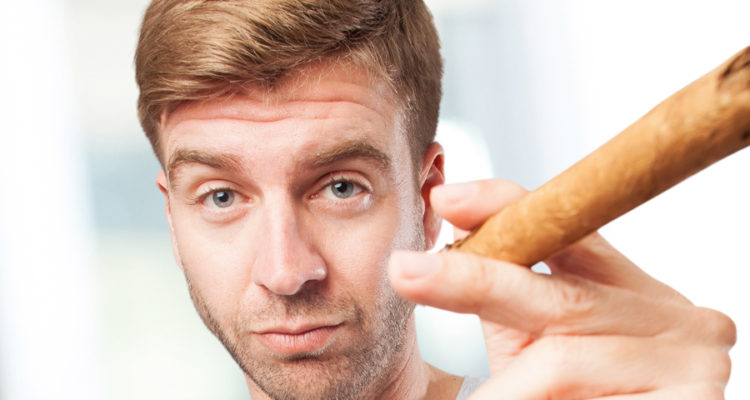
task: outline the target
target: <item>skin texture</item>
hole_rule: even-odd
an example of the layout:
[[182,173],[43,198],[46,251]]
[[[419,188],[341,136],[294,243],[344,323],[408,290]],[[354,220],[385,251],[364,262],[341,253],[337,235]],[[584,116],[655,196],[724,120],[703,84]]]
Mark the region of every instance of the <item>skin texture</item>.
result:
[[[471,400],[504,399],[721,399],[731,370],[728,352],[736,340],[736,328],[728,317],[716,311],[695,306],[674,290],[650,277],[616,250],[597,234],[593,234],[547,260],[552,275],[539,275],[521,266],[453,251],[437,254],[397,251],[392,257],[389,270],[393,286],[401,295],[416,302],[455,311],[476,313],[482,321],[492,377],[472,396]],[[457,185],[446,185],[433,189],[430,202],[437,212],[459,228],[458,237],[525,195],[526,191],[514,183],[501,180],[490,180]]]
[[461,381],[431,367],[420,358],[416,344],[412,304],[394,293],[387,279],[386,268],[389,256],[394,249],[420,250],[433,246],[440,222],[429,203],[429,189],[443,182],[441,146],[435,143],[427,150],[419,171],[413,171],[399,110],[385,85],[372,81],[364,71],[346,66],[335,67],[324,63],[308,67],[270,91],[252,89],[242,95],[203,103],[184,104],[162,119],[162,140],[167,171],[159,174],[156,181],[164,194],[175,256],[189,283],[190,293],[201,317],[243,369],[253,399],[384,398],[423,398],[429,393],[452,398]]
[[442,150],[437,143],[428,147],[418,171],[413,171],[398,109],[385,86],[369,79],[364,71],[322,64],[305,69],[268,93],[250,90],[242,96],[183,106],[163,119],[162,138],[168,169],[156,178],[166,198],[175,257],[185,272],[196,307],[209,328],[219,337],[244,370],[253,399],[282,398],[453,399],[461,381],[424,364],[417,351],[411,304],[401,299],[455,311],[475,313],[482,319],[492,377],[471,399],[721,399],[730,373],[729,350],[737,339],[733,321],[717,311],[696,307],[674,290],[650,277],[595,233],[547,260],[552,275],[540,275],[517,265],[455,252],[425,254],[420,251],[433,245],[441,215],[462,230],[471,230],[527,192],[511,182],[496,180],[442,186]]

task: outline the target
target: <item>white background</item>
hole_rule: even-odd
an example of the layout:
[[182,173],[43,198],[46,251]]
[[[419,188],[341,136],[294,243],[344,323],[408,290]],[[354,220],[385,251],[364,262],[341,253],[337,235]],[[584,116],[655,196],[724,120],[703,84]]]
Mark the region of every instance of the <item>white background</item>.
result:
[[[247,397],[241,375],[223,349],[201,324],[190,305],[182,277],[171,259],[161,199],[152,181],[158,167],[136,121],[132,55],[145,1],[43,0],[20,2],[4,0],[0,17],[0,266],[0,399],[198,399]],[[750,44],[749,1],[535,1],[431,0],[441,34],[446,70],[440,136],[449,146],[446,166],[450,180],[495,176],[514,180],[534,189],[643,115],[652,106]],[[732,354],[734,369],[726,397],[734,399],[750,398],[750,323],[747,252],[750,235],[750,152],[744,151],[726,159],[601,230],[605,236],[645,270],[682,292],[697,304],[721,310],[735,319],[740,334]],[[418,317],[424,357],[458,373],[482,374],[486,363],[473,324],[444,322],[445,314],[422,309]],[[491,162],[481,161],[486,152]]]

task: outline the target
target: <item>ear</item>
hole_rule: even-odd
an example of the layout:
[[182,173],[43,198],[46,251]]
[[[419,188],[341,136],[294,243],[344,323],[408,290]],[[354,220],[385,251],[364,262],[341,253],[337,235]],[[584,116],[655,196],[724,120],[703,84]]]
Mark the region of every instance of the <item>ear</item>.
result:
[[425,234],[425,249],[431,249],[436,243],[440,230],[442,220],[433,209],[430,202],[430,192],[433,187],[441,185],[445,183],[444,170],[444,151],[442,146],[438,142],[434,142],[428,146],[423,159],[421,170],[419,175],[421,196],[424,206],[423,222]]
[[169,226],[170,232],[171,243],[174,257],[180,269],[184,270],[180,255],[173,224],[169,198],[169,190],[168,181],[164,170],[160,170],[156,177],[156,183],[159,189],[163,194],[165,198],[165,214]]

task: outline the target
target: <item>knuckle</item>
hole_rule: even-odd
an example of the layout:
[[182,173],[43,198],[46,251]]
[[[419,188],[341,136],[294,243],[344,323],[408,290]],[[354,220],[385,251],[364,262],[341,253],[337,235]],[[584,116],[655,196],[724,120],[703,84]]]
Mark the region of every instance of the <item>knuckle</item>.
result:
[[478,298],[485,298],[490,297],[492,293],[494,288],[494,275],[488,269],[485,264],[480,263],[474,266],[474,270],[475,278],[477,283],[476,290],[474,296]]
[[576,325],[584,317],[592,315],[594,309],[598,304],[595,287],[592,283],[581,278],[573,276],[558,276],[552,278],[553,288],[551,292],[552,308],[550,319],[550,323],[546,330],[548,334],[552,330],[561,328],[566,330]]
[[724,351],[714,350],[711,355],[708,356],[709,361],[712,366],[712,372],[713,378],[720,382],[725,383],[729,380],[731,373],[732,364],[731,359],[728,353]]
[[704,332],[709,340],[722,346],[731,347],[736,343],[737,337],[737,329],[733,320],[725,314],[712,309],[698,307],[697,310],[698,326],[703,327]]
[[482,307],[486,299],[493,298],[493,293],[495,289],[495,279],[496,271],[494,271],[478,257],[470,256],[468,262],[463,262],[464,267],[460,270],[469,275],[464,278],[473,284],[464,286],[466,289],[463,297],[469,300],[468,308],[473,312],[482,312]]
[[[691,378],[697,381],[706,381],[723,385],[729,380],[731,372],[732,364],[731,359],[727,351],[720,350],[714,347],[708,347],[703,346],[693,348],[690,357],[691,361],[688,366]],[[683,347],[683,351],[687,351],[690,347]]]

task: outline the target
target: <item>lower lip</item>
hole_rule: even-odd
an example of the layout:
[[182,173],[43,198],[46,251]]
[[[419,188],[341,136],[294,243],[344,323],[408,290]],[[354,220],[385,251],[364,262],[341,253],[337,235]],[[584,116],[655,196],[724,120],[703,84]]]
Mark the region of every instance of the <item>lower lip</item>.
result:
[[273,352],[283,355],[292,355],[307,352],[313,352],[325,346],[335,332],[339,328],[339,325],[331,326],[322,327],[296,334],[276,333],[271,332],[257,334],[262,344]]

